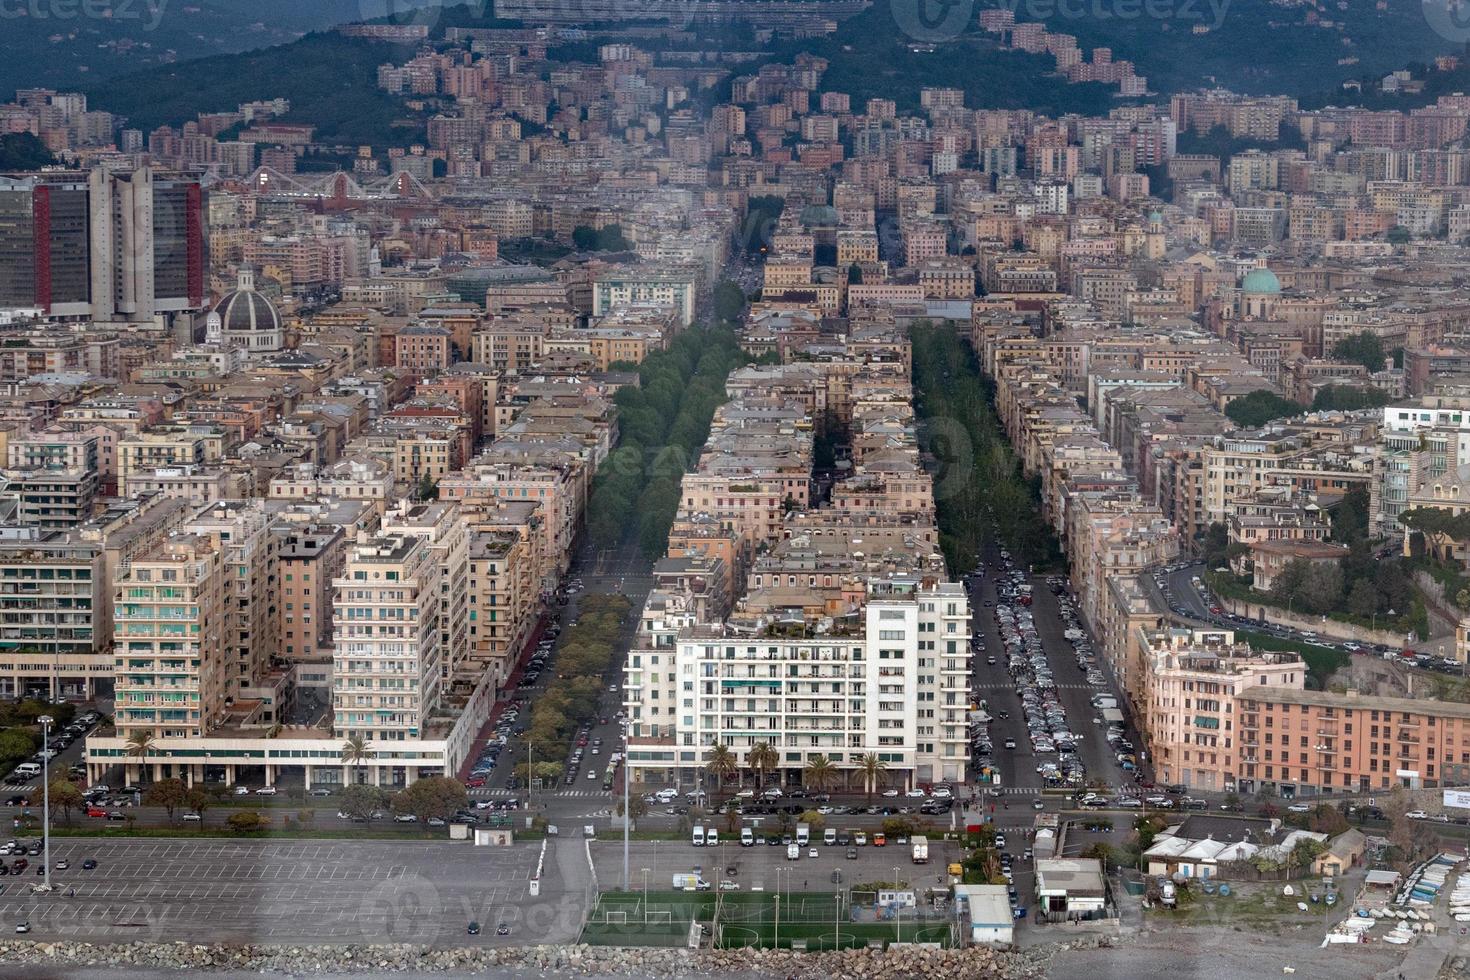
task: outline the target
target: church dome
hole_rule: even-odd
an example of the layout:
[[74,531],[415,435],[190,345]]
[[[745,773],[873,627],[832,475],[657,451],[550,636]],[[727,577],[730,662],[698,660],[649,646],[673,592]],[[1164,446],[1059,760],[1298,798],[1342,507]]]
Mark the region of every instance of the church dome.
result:
[[237,289],[224,294],[213,312],[219,316],[222,329],[227,333],[242,333],[273,332],[281,330],[281,321],[278,311],[267,297],[254,289],[253,270],[240,269]]
[[1252,269],[1244,278],[1241,287],[1243,292],[1254,294],[1267,294],[1273,295],[1281,293],[1281,286],[1278,278],[1274,272],[1264,268]]
[[227,344],[244,348],[253,353],[276,352],[283,347],[284,331],[279,313],[268,297],[255,289],[253,269],[243,267],[239,270],[237,288],[225,294],[206,319],[206,343]]

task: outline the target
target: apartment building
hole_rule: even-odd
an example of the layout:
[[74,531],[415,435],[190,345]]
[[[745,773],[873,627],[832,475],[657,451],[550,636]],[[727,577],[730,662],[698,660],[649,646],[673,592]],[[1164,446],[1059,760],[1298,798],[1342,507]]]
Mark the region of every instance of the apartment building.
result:
[[380,534],[420,537],[427,542],[438,563],[439,603],[439,656],[443,686],[447,691],[451,681],[461,670],[469,650],[468,633],[468,561],[470,534],[458,503],[433,501],[414,504],[402,500],[384,516]]
[[277,547],[279,590],[276,624],[280,655],[288,662],[299,665],[297,683],[309,687],[320,687],[315,676],[308,681],[303,675],[314,672],[320,673],[322,681],[329,680],[331,642],[334,628],[332,612],[334,593],[333,581],[340,576],[345,563],[347,535],[339,524],[283,524],[274,526],[271,531],[280,537]]
[[442,651],[440,645],[440,558],[427,538],[412,535],[386,534],[377,536],[363,535],[348,548],[342,575],[334,581],[333,728],[338,737],[360,737],[380,744],[418,740],[439,701],[442,688]]
[[237,699],[264,677],[279,651],[278,615],[279,591],[279,538],[271,532],[264,500],[256,499],[236,502],[219,502],[203,508],[181,527],[185,533],[218,539],[222,551],[226,581],[224,601],[227,609],[223,648],[225,660],[225,697]]
[[699,285],[697,272],[680,268],[654,269],[645,270],[629,268],[608,270],[597,275],[593,284],[593,316],[604,316],[620,305],[651,304],[672,307],[676,312],[680,328],[686,328],[693,322]]
[[532,541],[529,534],[489,530],[473,530],[470,534],[468,560],[468,651],[456,680],[488,675],[498,690],[508,678],[515,659],[533,627],[538,590]]
[[1302,690],[1307,667],[1295,653],[1254,652],[1227,630],[1193,630],[1173,629],[1145,631],[1140,639],[1145,665],[1145,708],[1140,717],[1157,781],[1208,791],[1236,791],[1242,758],[1254,755],[1255,747],[1241,729],[1239,693],[1256,686]]
[[111,621],[104,618],[103,597],[107,584],[101,547],[74,534],[13,528],[0,542],[0,695],[12,698],[43,696],[91,699],[96,693],[98,681],[111,681],[114,660],[106,647],[111,638],[102,632]]
[[1417,789],[1463,784],[1470,780],[1470,706],[1446,701],[1371,696],[1353,691],[1338,693],[1254,685],[1239,692],[1240,731],[1251,753],[1242,757],[1239,792],[1248,793],[1264,790],[1297,797],[1386,791],[1399,786]]
[[[230,573],[221,541],[214,535],[174,534],[143,555],[136,556],[117,578],[118,600],[114,613],[115,724],[120,740],[148,737],[160,743],[205,735],[226,719],[230,672],[226,650],[226,634],[233,624],[226,611],[234,590],[228,588]],[[155,765],[155,779],[161,770]]]
[[[813,633],[774,622],[757,635],[736,634],[714,625],[678,630],[674,644],[660,643],[640,651],[627,669],[632,739],[663,737],[669,744],[651,743],[629,753],[635,782],[697,778],[709,749],[716,744],[727,746],[746,768],[750,750],[766,743],[779,753],[779,782],[799,786],[803,768],[818,756],[832,761],[844,782],[860,789],[857,770],[863,757],[872,752],[886,763],[891,785],[963,781],[968,760],[967,732],[970,610],[961,584],[897,578],[872,584],[862,614]],[[675,683],[659,687],[672,719],[651,713],[655,698],[642,696],[646,683],[651,695],[659,673],[672,673]],[[672,661],[663,665],[650,659],[672,653]]]
[[199,466],[211,458],[217,459],[221,453],[210,453],[205,435],[186,429],[169,428],[160,430],[144,431],[118,439],[117,448],[117,471],[120,484],[132,473],[153,470],[160,467]]

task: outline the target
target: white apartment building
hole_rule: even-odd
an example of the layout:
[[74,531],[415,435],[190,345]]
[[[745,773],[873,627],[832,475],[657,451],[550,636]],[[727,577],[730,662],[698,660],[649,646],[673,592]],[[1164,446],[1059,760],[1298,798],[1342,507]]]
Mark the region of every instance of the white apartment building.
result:
[[[672,645],[657,634],[628,660],[626,701],[630,719],[629,758],[634,781],[697,783],[710,749],[718,743],[728,747],[746,770],[751,748],[765,742],[780,754],[780,783],[799,786],[804,766],[820,755],[834,763],[847,786],[862,788],[858,769],[864,755],[872,752],[886,763],[889,786],[963,781],[969,756],[966,734],[970,664],[970,609],[962,585],[903,578],[873,581],[864,611],[852,621],[801,624],[772,622],[761,635],[739,635],[721,625],[680,629]],[[673,663],[654,663],[671,654]]]
[[115,619],[115,724],[119,740],[140,732],[162,742],[204,735],[223,720],[226,712],[224,652],[226,621],[226,576],[223,549],[215,536],[175,535],[147,554],[136,558],[119,577]]
[[593,316],[604,316],[619,305],[652,304],[671,307],[677,312],[680,328],[686,328],[694,321],[698,284],[695,273],[671,269],[645,271],[623,270],[611,270],[598,275],[593,285]]
[[379,743],[418,740],[439,700],[441,681],[439,614],[440,560],[427,537],[387,534],[375,537],[364,535],[349,548],[342,577],[335,581],[333,698],[335,731],[339,737],[359,736]]
[[261,680],[279,649],[276,608],[278,598],[279,538],[271,532],[263,499],[232,502],[222,501],[202,509],[182,528],[186,533],[218,537],[225,557],[227,621],[223,647],[225,662],[225,697],[240,698],[243,691]]
[[449,502],[412,503],[403,500],[385,515],[381,530],[384,535],[411,535],[426,538],[439,566],[438,584],[441,676],[447,684],[469,652],[468,629],[468,569],[470,534],[457,503]]

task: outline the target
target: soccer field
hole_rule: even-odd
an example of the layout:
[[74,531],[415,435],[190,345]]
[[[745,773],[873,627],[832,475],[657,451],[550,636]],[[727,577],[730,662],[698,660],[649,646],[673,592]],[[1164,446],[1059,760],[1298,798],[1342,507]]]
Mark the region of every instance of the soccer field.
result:
[[885,944],[895,941],[950,944],[950,928],[946,921],[853,921],[847,900],[829,893],[757,893],[663,892],[603,892],[590,914],[581,941],[596,945],[671,946],[688,944],[696,922],[702,927],[698,940],[725,947],[789,947],[802,944],[808,949],[863,947],[876,940]]

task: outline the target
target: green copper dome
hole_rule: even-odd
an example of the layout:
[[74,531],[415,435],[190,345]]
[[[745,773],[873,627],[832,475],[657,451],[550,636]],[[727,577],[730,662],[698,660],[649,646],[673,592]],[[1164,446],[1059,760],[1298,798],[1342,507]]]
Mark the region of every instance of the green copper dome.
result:
[[1268,269],[1258,268],[1248,273],[1243,279],[1241,287],[1244,293],[1259,294],[1278,294],[1282,291],[1278,277]]

